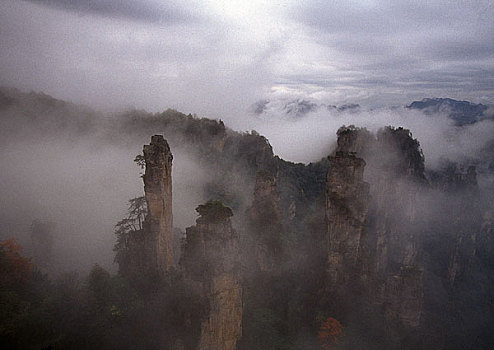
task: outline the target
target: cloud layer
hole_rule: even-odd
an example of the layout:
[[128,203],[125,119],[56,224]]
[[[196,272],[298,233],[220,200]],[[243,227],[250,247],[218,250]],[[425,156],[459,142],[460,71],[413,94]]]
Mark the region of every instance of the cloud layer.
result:
[[94,0],[30,0],[26,1],[7,1],[0,4],[2,28],[0,32],[0,85],[43,91],[57,97],[109,108],[125,108],[131,106],[155,110],[171,107],[227,120],[240,118],[252,103],[263,98],[307,97],[333,104],[357,102],[364,105],[405,104],[413,100],[431,96],[456,98],[485,103],[494,103],[494,7],[489,0],[451,2],[443,0],[433,1],[323,1],[285,2],[200,0],[185,3],[153,0],[138,1]]
[[33,3],[56,8],[65,11],[71,11],[83,15],[97,15],[110,18],[119,18],[144,22],[165,24],[168,23],[177,23],[194,21],[195,17],[191,11],[173,4],[166,2],[143,0],[139,1],[127,0],[119,0],[121,1],[110,0],[26,0]]

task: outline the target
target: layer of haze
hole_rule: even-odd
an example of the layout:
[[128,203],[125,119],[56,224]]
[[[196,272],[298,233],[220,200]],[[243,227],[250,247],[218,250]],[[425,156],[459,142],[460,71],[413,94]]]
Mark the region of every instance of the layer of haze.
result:
[[[486,121],[457,129],[445,116],[429,116],[401,108],[387,108],[382,106],[402,106],[422,97],[449,97],[485,103],[494,103],[494,7],[489,0],[451,2],[445,1],[299,1],[271,2],[255,0],[173,2],[152,0],[136,1],[7,0],[0,3],[0,85],[38,91],[107,111],[135,107],[157,112],[169,108],[224,120],[228,126],[240,131],[256,130],[268,138],[276,153],[284,159],[301,162],[317,161],[331,152],[340,125],[365,126],[373,130],[389,125],[408,127],[423,146],[427,167],[436,169],[444,158],[469,164],[494,136],[493,123]],[[0,151],[1,180],[0,184],[2,237],[19,236],[28,242],[27,233],[33,219],[52,221],[56,224],[58,250],[66,270],[98,263],[109,268],[113,259],[113,225],[125,215],[128,198],[142,195],[142,181],[132,160],[149,138],[108,142],[100,138],[102,130],[80,138],[66,139],[54,132],[51,137],[38,137],[36,128],[18,124],[15,136],[2,140]],[[212,174],[198,167],[194,157],[177,150],[181,146],[171,144],[174,155],[174,205],[176,226],[183,228],[194,223],[194,207],[202,201],[201,186]],[[317,110],[297,119],[276,108],[256,117],[248,113],[249,106],[261,99],[285,101],[304,97],[325,104],[359,103],[364,107],[357,113]]]
[[403,127],[409,129],[412,133],[413,137],[418,139],[425,155],[426,167],[434,169],[441,165],[441,160],[449,160],[462,163],[469,160],[477,159],[478,155],[494,139],[494,122],[487,120],[461,127],[454,126],[454,121],[445,114],[426,115],[419,111],[402,108],[361,109],[357,111],[341,112],[329,110],[323,106],[316,110],[298,118],[287,114],[284,110],[273,108],[258,116],[251,115],[236,123],[236,127],[240,130],[254,129],[268,138],[276,154],[285,159],[293,161],[306,163],[319,160],[329,154],[332,146],[336,141],[336,131],[343,125],[353,125],[361,127],[365,127],[374,132],[385,126]]
[[[127,200],[143,194],[143,183],[139,176],[140,170],[133,161],[135,155],[141,152],[143,144],[149,143],[150,136],[120,135],[114,132],[118,117],[94,112],[96,124],[90,131],[64,133],[63,124],[43,124],[50,120],[56,121],[61,115],[43,112],[41,120],[27,121],[22,111],[1,115],[2,140],[0,150],[1,181],[0,186],[1,240],[17,236],[26,247],[30,247],[29,230],[34,219],[55,223],[54,273],[75,269],[87,269],[96,262],[107,268],[113,268],[114,225],[126,215]],[[373,132],[386,125],[403,126],[411,130],[414,137],[418,138],[424,151],[427,168],[440,168],[443,158],[466,166],[476,163],[482,151],[492,140],[494,125],[493,121],[484,121],[469,126],[457,127],[444,115],[427,116],[419,112],[402,108],[371,110],[362,109],[357,112],[338,112],[321,109],[296,118],[274,108],[259,116],[247,115],[235,124],[235,128],[242,130],[254,129],[267,136],[276,154],[287,160],[303,162],[316,161],[326,156],[333,150],[338,128],[343,125],[366,126]],[[194,208],[206,200],[203,187],[214,175],[180,144],[170,143],[173,155],[173,178],[174,224],[181,229],[194,224],[197,215]],[[69,104],[70,116],[75,117],[86,109]],[[492,185],[492,179],[486,178],[487,184]],[[245,184],[246,180],[238,180],[238,184]],[[152,134],[164,132],[156,129]],[[250,204],[251,197],[244,200]]]
[[[108,268],[114,268],[112,247],[115,243],[114,225],[126,216],[129,199],[143,195],[142,171],[133,161],[134,157],[142,151],[142,145],[149,142],[151,138],[127,137],[110,137],[112,131],[107,122],[116,122],[110,117],[102,120],[91,134],[66,133],[61,125],[52,125],[49,131],[38,131],[40,121],[33,123],[33,127],[26,126],[22,121],[24,116],[19,112],[1,116],[2,138],[0,152],[1,181],[0,186],[0,240],[16,237],[27,250],[28,255],[32,254],[30,232],[33,220],[54,223],[54,244],[50,272],[59,273],[76,269],[86,270],[96,263]],[[192,155],[185,153],[179,145],[171,144],[173,155],[174,225],[182,229],[194,224],[197,214],[194,209],[203,201],[203,185],[211,176],[207,170],[200,167]],[[45,113],[43,117],[48,119],[50,115]]]

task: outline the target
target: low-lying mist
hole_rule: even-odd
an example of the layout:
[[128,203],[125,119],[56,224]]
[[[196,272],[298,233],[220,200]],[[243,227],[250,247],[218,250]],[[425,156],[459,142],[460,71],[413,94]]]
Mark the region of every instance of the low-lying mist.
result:
[[[1,238],[18,237],[29,254],[31,245],[29,232],[34,219],[54,223],[53,272],[57,273],[74,269],[86,270],[95,263],[114,270],[112,247],[115,241],[113,230],[116,223],[125,216],[129,199],[143,195],[142,170],[132,161],[153,134],[163,133],[169,141],[173,155],[173,195],[174,225],[183,230],[194,223],[196,218],[195,207],[206,200],[204,186],[214,178],[213,171],[192,152],[190,147],[180,142],[165,130],[154,130],[148,135],[141,132],[118,135],[118,126],[121,121],[121,114],[104,114],[66,103],[60,113],[59,105],[38,110],[39,106],[28,100],[31,109],[13,107],[2,112],[2,139],[0,153],[1,180],[0,185]],[[419,141],[425,156],[426,168],[439,169],[445,160],[467,166],[478,161],[484,149],[488,148],[494,134],[494,123],[487,120],[458,128],[444,115],[427,116],[420,112],[403,108],[348,111],[321,108],[297,118],[277,109],[266,110],[262,115],[223,116],[227,126],[244,131],[254,129],[267,137],[275,153],[285,160],[306,163],[320,160],[334,150],[337,130],[343,125],[354,125],[367,128],[373,132],[387,125],[407,127]],[[492,186],[492,178],[480,168],[479,185]],[[246,204],[251,202],[249,191],[242,188]],[[67,128],[74,123],[70,118],[80,118],[78,128]],[[246,182],[240,178],[237,182],[240,188]],[[40,114],[36,119],[25,117]],[[60,124],[61,115],[67,118]]]
[[[142,171],[133,160],[150,138],[141,138],[137,136],[133,139],[108,136],[111,130],[106,123],[119,122],[112,119],[97,122],[94,132],[81,134],[75,133],[68,135],[56,127],[47,132],[38,132],[36,124],[17,130],[13,125],[8,129],[16,131],[4,137],[0,150],[1,179],[0,184],[0,236],[2,241],[15,236],[25,248],[28,255],[33,255],[30,235],[32,222],[36,220],[52,223],[53,247],[49,271],[56,274],[73,270],[87,271],[95,262],[110,270],[115,270],[112,248],[115,242],[114,225],[126,215],[129,199],[143,195]],[[203,201],[203,186],[212,176],[207,169],[202,168],[192,155],[176,144],[172,144],[173,160],[174,225],[182,229],[193,224],[196,218],[195,207]],[[20,119],[22,115],[14,116]]]
[[459,127],[445,114],[426,115],[420,111],[403,108],[360,109],[356,110],[342,111],[321,107],[316,110],[300,116],[295,116],[280,108],[267,109],[260,115],[252,114],[232,122],[233,126],[240,130],[254,129],[267,137],[273,147],[275,154],[286,160],[306,163],[318,160],[328,155],[336,141],[336,130],[343,125],[353,125],[366,128],[373,133],[385,126],[403,127],[410,130],[415,138],[419,139],[425,158],[426,167],[434,169],[440,167],[443,161],[447,160],[460,163],[471,162],[478,159],[479,155],[492,141],[494,133],[494,123],[490,120],[485,120],[469,125]]

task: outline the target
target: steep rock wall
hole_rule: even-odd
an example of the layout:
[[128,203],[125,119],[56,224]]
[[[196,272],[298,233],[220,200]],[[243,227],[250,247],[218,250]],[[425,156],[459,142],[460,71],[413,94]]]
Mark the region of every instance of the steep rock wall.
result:
[[386,315],[390,321],[397,321],[407,328],[414,328],[419,327],[423,312],[423,269],[419,262],[419,249],[420,233],[416,227],[417,195],[425,181],[424,170],[424,159],[418,141],[412,138],[411,134],[408,130],[400,128],[395,129],[387,127],[377,133],[376,149],[379,156],[374,160],[375,166],[375,185],[371,192],[373,196],[374,217],[375,249],[375,266],[377,278],[385,278],[384,295],[378,296],[385,305]]
[[256,181],[254,191],[254,199],[252,205],[247,211],[248,221],[248,227],[254,240],[254,250],[258,268],[262,271],[268,271],[279,267],[281,256],[282,245],[281,238],[282,227],[281,220],[281,210],[279,204],[280,198],[280,194],[277,187],[277,181],[276,177],[265,171],[259,171],[256,177]]
[[482,234],[482,213],[480,207],[479,191],[477,181],[477,175],[475,167],[470,166],[465,173],[460,171],[454,171],[452,185],[448,190],[456,193],[456,200],[453,206],[451,218],[452,223],[455,230],[454,245],[451,247],[448,271],[448,278],[451,285],[454,285],[456,280],[471,272],[470,270],[473,266],[477,248],[477,241],[479,233]]
[[181,263],[184,268],[186,277],[194,281],[199,285],[205,298],[208,302],[209,311],[201,325],[201,333],[198,350],[235,350],[242,333],[242,289],[237,269],[237,261],[239,253],[237,234],[233,229],[229,218],[232,214],[230,208],[224,207],[219,203],[209,206],[201,212],[200,208],[206,206],[199,206],[198,210],[202,215],[197,221],[196,226],[187,228],[183,258]]
[[[399,323],[406,327],[414,328],[419,326],[423,307],[423,270],[418,264],[419,248],[419,239],[416,225],[417,191],[425,181],[424,172],[424,160],[417,141],[412,138],[410,133],[407,129],[389,127],[382,129],[374,136],[366,130],[351,126],[341,128],[338,132],[338,146],[334,156],[330,158],[331,167],[328,173],[327,186],[328,255],[329,276],[331,283],[336,284],[352,279],[352,274],[370,275],[367,288],[371,302],[383,305],[387,319],[392,323]],[[363,265],[356,269],[358,260]],[[370,186],[364,183],[364,179],[369,182]],[[363,232],[368,233],[363,240]]]
[[391,322],[395,322],[409,328],[415,328],[419,327],[422,315],[424,294],[423,289],[423,270],[413,266],[403,266],[398,273],[390,275],[386,280],[384,294],[384,310],[386,318]]
[[173,221],[172,206],[172,163],[173,157],[168,144],[162,135],[156,135],[151,137],[151,144],[145,145],[143,150],[146,169],[143,178],[145,195],[148,211],[145,221],[144,227],[149,237],[146,250],[155,261],[155,265],[159,272],[164,273],[175,265],[174,252]]
[[363,181],[363,176],[365,161],[348,152],[341,151],[329,157],[330,167],[327,177],[326,205],[328,261],[327,269],[329,280],[332,285],[344,285],[348,280],[357,278],[357,264],[361,255],[361,239],[364,234],[368,208],[369,194],[369,185]]

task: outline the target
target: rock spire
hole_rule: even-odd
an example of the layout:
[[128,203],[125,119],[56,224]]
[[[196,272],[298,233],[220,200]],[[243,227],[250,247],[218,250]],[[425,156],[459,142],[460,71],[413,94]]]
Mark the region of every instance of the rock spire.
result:
[[151,143],[144,146],[143,150],[146,170],[143,177],[146,202],[147,202],[148,213],[145,219],[145,228],[147,229],[151,242],[151,253],[155,258],[157,270],[161,273],[168,271],[175,264],[174,253],[173,224],[172,203],[172,163],[173,157],[168,142],[164,139],[162,135],[154,135],[151,139]]

